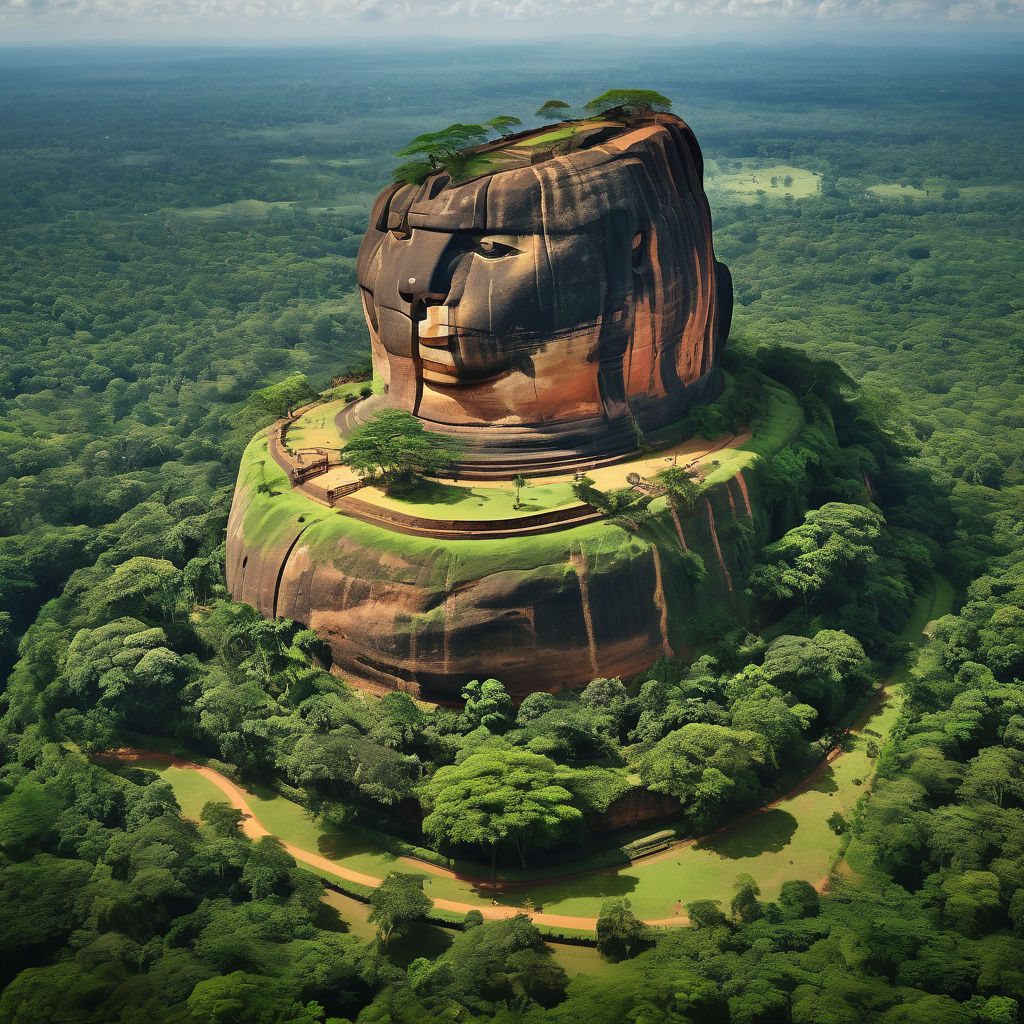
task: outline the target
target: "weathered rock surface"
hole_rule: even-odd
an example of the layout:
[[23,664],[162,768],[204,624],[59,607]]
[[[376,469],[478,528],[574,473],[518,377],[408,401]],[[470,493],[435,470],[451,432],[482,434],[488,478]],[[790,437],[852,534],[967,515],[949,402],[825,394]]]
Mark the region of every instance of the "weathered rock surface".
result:
[[[358,258],[358,280],[370,329],[374,366],[387,389],[346,414],[345,430],[383,405],[408,410],[432,428],[462,437],[478,472],[512,476],[518,468],[568,466],[636,449],[636,431],[664,429],[694,404],[717,396],[723,379],[717,362],[732,318],[732,288],[728,271],[714,256],[701,153],[690,127],[672,114],[653,114],[630,123],[585,122],[562,152],[541,150],[529,162],[455,184],[443,173],[419,185],[392,185],[378,196]],[[359,684],[453,702],[469,679],[495,675],[518,697],[606,676],[637,674],[662,655],[681,651],[707,634],[706,622],[722,604],[740,601],[748,542],[719,541],[741,512],[761,530],[741,479],[717,485],[684,525],[664,509],[643,539],[600,522],[531,537],[454,540],[407,536],[339,515],[294,493],[258,438],[243,459],[228,529],[227,582],[234,599],[251,603],[267,616],[291,617],[317,630],[330,645],[337,672]],[[703,557],[709,574],[699,587],[692,583],[691,551]],[[553,129],[513,137],[518,147]]]
[[[472,678],[498,677],[518,699],[533,691],[584,685],[597,676],[634,675],[665,654],[682,652],[714,631],[716,615],[743,602],[743,581],[751,563],[751,543],[764,536],[768,519],[759,509],[755,484],[738,476],[712,488],[690,516],[678,524],[664,507],[641,538],[601,522],[557,533],[496,540],[445,540],[407,536],[354,520],[288,492],[283,473],[266,457],[265,440],[256,439],[245,455],[228,526],[227,579],[233,598],[251,603],[267,616],[291,617],[317,630],[331,648],[334,670],[355,684],[372,689],[403,689],[428,699],[455,703],[462,686]],[[699,584],[692,583],[687,553],[700,555],[708,574]],[[268,462],[282,493],[272,496],[255,488],[266,479]],[[735,527],[740,520],[754,527],[752,535]]]
[[[418,185],[393,185],[379,195],[358,257],[357,272],[371,334],[375,370],[386,382],[386,393],[365,405],[363,416],[383,405],[404,409],[424,419],[431,428],[457,434],[473,448],[525,452],[548,449],[600,452],[635,447],[634,423],[646,432],[678,419],[692,404],[714,397],[722,386],[717,360],[730,326],[733,293],[727,268],[715,261],[700,149],[690,128],[674,114],[653,114],[637,123],[593,123],[578,131],[571,150],[535,163],[453,184],[443,172]],[[516,137],[521,145],[552,131],[551,126]]]

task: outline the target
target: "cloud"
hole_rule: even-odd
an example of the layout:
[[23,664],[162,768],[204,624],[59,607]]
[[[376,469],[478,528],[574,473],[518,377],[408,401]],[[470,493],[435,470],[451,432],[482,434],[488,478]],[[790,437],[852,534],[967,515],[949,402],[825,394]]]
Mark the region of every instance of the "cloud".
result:
[[821,24],[910,22],[934,26],[945,24],[951,28],[969,22],[996,27],[1012,24],[1024,28],[1024,0],[0,0],[0,25],[32,24],[73,27],[84,23],[136,25],[167,23],[232,26],[240,31],[248,25],[289,24],[298,35],[304,27],[336,26],[339,30],[365,23],[367,30],[389,21],[389,31],[422,31],[426,25],[443,32],[454,25],[464,32],[474,28],[483,32],[502,23],[540,26],[546,22],[575,23],[584,30],[603,31],[656,29],[661,23],[714,24],[726,29],[730,21]]

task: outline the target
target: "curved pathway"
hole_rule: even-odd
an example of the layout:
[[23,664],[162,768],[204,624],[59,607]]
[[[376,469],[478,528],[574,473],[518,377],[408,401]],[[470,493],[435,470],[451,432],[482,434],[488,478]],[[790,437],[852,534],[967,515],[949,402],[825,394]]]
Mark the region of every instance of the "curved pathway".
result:
[[[185,758],[137,748],[124,748],[104,753],[100,758],[129,763],[155,759],[177,769],[195,771],[224,793],[231,805],[243,813],[242,830],[251,840],[273,834],[257,818],[248,801],[246,791],[219,772]],[[750,812],[707,835],[674,842],[664,849],[636,859],[632,863],[650,862],[678,855],[680,849],[718,838],[745,823],[778,807],[809,786],[844,752],[839,744],[806,776],[790,790],[770,803]],[[323,856],[304,849],[275,836],[291,856],[318,871],[372,888],[378,887],[383,879],[353,870]],[[524,912],[522,907],[493,903],[489,906],[436,898],[432,901],[437,908],[463,915],[474,909],[479,910],[486,919],[502,919]],[[489,887],[489,879],[445,868],[427,861],[401,855],[397,860],[423,872],[477,886]],[[535,911],[530,913],[531,919],[540,926],[594,931],[597,918],[552,914]],[[587,877],[608,872],[607,867],[560,875],[547,879],[509,880],[501,882],[501,890],[514,890]],[[646,920],[647,924],[658,927],[676,927],[689,925],[689,918],[680,913],[670,918]],[[858,717],[862,720],[869,717],[885,698],[884,686]],[[820,891],[826,889],[829,879],[826,875],[814,885]]]
[[[242,832],[253,840],[271,834],[253,813],[245,791],[222,774],[184,758],[136,748],[125,748],[104,753],[100,758],[130,763],[146,760],[158,760],[178,769],[196,771],[225,794],[230,804],[242,812]],[[325,857],[281,840],[285,850],[298,861],[306,864],[318,871],[372,888],[379,887],[382,879],[349,869]],[[500,904],[478,905],[437,898],[432,903],[439,909],[463,915],[472,910],[479,910],[484,918],[496,920],[511,917],[523,912],[523,908]],[[529,916],[538,926],[594,931],[598,919],[533,912]],[[402,861],[433,873],[478,882],[483,881],[403,856]],[[664,922],[647,922],[653,924],[687,925],[689,919],[678,917]]]
[[[250,806],[247,792],[219,772],[184,758],[137,748],[124,748],[97,755],[97,759],[106,759],[129,763],[155,759],[178,769],[196,771],[223,793],[231,804],[243,813],[242,831],[252,839],[272,834],[258,819]],[[743,824],[780,806],[812,785],[829,766],[844,755],[841,743],[806,776],[784,795],[717,830],[709,836],[681,841],[633,862],[654,861],[677,855],[680,849],[720,837]],[[952,591],[947,582],[936,574],[933,595],[921,594],[902,637],[916,646],[921,643],[923,630],[931,617],[946,611]],[[277,837],[292,857],[320,872],[372,888],[381,885],[381,878],[350,869],[317,853],[300,848]],[[488,920],[507,918],[523,912],[523,908],[502,904],[480,905],[438,898],[432,901],[437,908],[462,915],[476,908]],[[596,929],[597,918],[535,912],[529,914],[535,923],[544,927],[592,931]],[[863,728],[885,699],[890,685],[905,675],[905,668],[896,668],[870,701],[856,715],[847,733],[857,734]],[[425,872],[478,886],[489,886],[489,879],[454,871],[409,857],[398,857],[400,861]],[[514,889],[608,873],[607,867],[549,878],[502,882],[502,889]],[[667,919],[647,919],[646,924],[663,927],[679,927],[690,922],[681,912]],[[827,876],[818,881],[816,888],[823,890],[830,880]],[[944,603],[939,593],[940,585],[948,591]]]

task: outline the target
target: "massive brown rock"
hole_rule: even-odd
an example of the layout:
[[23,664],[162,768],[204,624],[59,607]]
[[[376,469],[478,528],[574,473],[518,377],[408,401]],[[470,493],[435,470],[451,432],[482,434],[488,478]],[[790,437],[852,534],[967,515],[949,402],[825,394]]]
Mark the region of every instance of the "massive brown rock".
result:
[[[723,384],[718,359],[729,329],[733,298],[729,272],[714,256],[700,150],[688,125],[671,114],[652,114],[635,119],[576,122],[504,139],[472,152],[466,181],[435,173],[420,185],[392,185],[378,196],[358,258],[358,277],[382,393],[346,409],[337,422],[345,430],[384,406],[408,410],[433,429],[459,436],[480,476],[584,465],[635,450],[638,433],[667,427],[695,403],[715,397]],[[515,696],[585,683],[595,676],[638,673],[658,658],[702,639],[701,624],[718,605],[741,600],[747,546],[721,548],[715,522],[732,529],[738,513],[756,522],[742,476],[713,488],[690,523],[681,524],[662,508],[646,540],[602,524],[509,539],[424,539],[355,521],[293,493],[259,438],[244,458],[228,528],[227,581],[232,595],[268,615],[294,618],[317,630],[329,644],[337,671],[354,682],[452,702],[471,677],[498,676]],[[701,554],[710,572],[699,586],[692,581],[692,554]]]
[[533,152],[534,163],[510,166],[457,183],[441,172],[418,185],[392,185],[377,197],[356,270],[370,332],[375,370],[385,382],[385,394],[364,405],[364,417],[381,405],[408,410],[434,429],[460,435],[472,448],[526,452],[556,448],[598,454],[633,444],[637,427],[647,432],[678,419],[692,404],[714,397],[722,385],[717,363],[732,317],[732,286],[727,268],[715,260],[701,152],[691,129],[674,114],[652,114],[634,121],[579,122],[552,153],[533,142],[559,132],[556,125],[481,147],[470,164],[504,167],[511,153]]
[[[268,457],[265,437],[253,440],[244,457],[228,526],[226,573],[231,596],[256,606],[267,617],[290,617],[318,631],[330,649],[333,670],[353,684],[381,692],[397,688],[436,702],[458,702],[461,689],[472,678],[498,677],[518,700],[533,691],[582,686],[597,676],[635,676],[665,654],[681,654],[718,632],[723,614],[743,609],[744,583],[758,545],[766,538],[771,524],[759,501],[755,479],[741,473],[708,489],[688,518],[660,506],[640,537],[602,522],[558,532],[497,540],[450,540],[404,535],[353,519],[288,491],[284,472]],[[764,452],[785,445],[803,424],[799,416]],[[699,556],[707,572],[695,578],[692,556]]]

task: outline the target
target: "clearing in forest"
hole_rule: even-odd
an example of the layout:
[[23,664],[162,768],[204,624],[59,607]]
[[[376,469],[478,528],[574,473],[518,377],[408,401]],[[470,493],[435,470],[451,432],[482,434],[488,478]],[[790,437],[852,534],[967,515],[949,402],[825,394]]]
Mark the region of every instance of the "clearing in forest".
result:
[[717,198],[745,203],[753,203],[763,196],[768,199],[784,199],[788,194],[794,199],[804,199],[819,195],[821,188],[821,175],[807,169],[785,164],[769,164],[760,158],[722,158],[717,160],[707,160],[705,167],[705,187],[707,192]]

